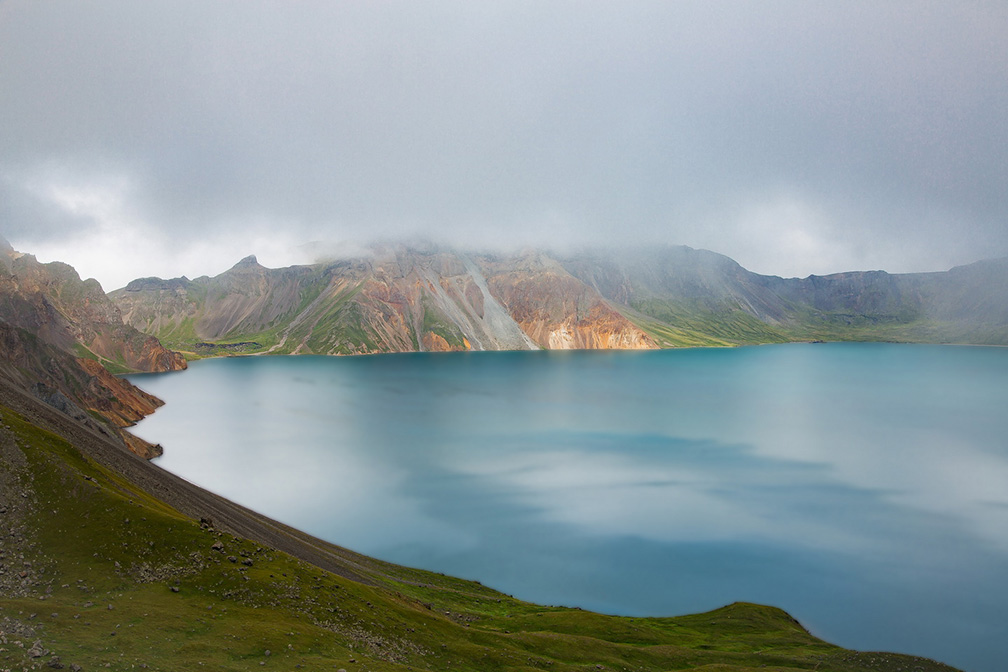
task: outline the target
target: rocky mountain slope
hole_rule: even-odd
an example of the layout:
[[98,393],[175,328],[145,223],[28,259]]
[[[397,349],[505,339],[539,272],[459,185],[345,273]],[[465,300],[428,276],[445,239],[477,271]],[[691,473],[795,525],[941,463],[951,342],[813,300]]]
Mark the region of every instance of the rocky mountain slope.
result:
[[60,262],[40,264],[34,256],[17,252],[0,237],[0,317],[10,325],[23,328],[59,349],[97,360],[115,370],[135,372],[169,371],[185,368],[185,358],[163,346],[157,339],[141,333],[124,323],[118,307],[107,297],[96,279],[82,280],[71,266]]
[[267,269],[250,256],[215,278],[139,279],[110,294],[128,324],[192,355],[232,352],[343,354],[436,350],[561,349],[633,349],[705,345],[730,345],[808,340],[884,340],[949,343],[1008,344],[1008,259],[987,261],[938,273],[896,275],[875,271],[787,279],[751,273],[723,255],[684,247],[661,247],[644,250],[590,251],[573,255],[555,255],[533,250],[507,255],[480,254],[428,247],[385,246],[368,255],[309,266]]
[[33,256],[16,252],[0,237],[0,378],[31,392],[34,396],[82,422],[119,440],[132,450],[146,457],[156,455],[158,449],[122,430],[153,411],[161,402],[109,372],[140,371],[150,372],[184,369],[187,362],[182,355],[164,347],[156,337],[144,334],[123,323],[119,310],[109,299],[95,280],[82,281],[72,267],[62,263],[41,264]]
[[655,343],[630,321],[611,308],[600,294],[575,279],[554,261],[537,254],[516,260],[401,247],[377,251],[373,257],[281,269],[266,269],[250,256],[215,278],[161,280],[154,277],[138,280],[111,294],[128,324],[178,347],[196,352],[232,347],[280,353],[351,354],[383,352],[598,347],[656,347]]
[[[947,343],[1008,344],[1008,259],[984,261],[938,273],[890,274],[883,271],[853,272],[789,279],[752,273],[725,256],[681,246],[606,255],[581,255],[561,260],[570,272],[619,306],[642,313],[656,332],[689,330],[698,335],[733,343],[756,343],[797,340],[885,340]],[[675,346],[674,338],[664,342]]]

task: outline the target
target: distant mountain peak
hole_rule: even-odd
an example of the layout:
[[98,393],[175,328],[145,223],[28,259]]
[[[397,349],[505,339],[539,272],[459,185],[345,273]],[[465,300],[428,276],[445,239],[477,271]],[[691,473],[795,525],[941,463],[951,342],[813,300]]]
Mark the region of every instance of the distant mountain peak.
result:
[[180,277],[166,280],[156,277],[139,278],[132,281],[125,286],[124,291],[129,292],[139,292],[147,290],[172,290],[187,287],[191,281],[184,275]]
[[258,262],[256,255],[252,254],[245,257],[234,265],[231,270],[256,269],[264,268]]

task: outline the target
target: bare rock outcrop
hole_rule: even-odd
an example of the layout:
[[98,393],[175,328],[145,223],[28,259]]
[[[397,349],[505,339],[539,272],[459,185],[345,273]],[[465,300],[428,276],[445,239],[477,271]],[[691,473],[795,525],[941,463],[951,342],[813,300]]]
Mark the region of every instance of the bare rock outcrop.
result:
[[158,454],[159,448],[128,433],[124,430],[161,405],[161,401],[111,373],[106,365],[118,371],[169,371],[187,368],[183,355],[164,347],[157,338],[123,324],[119,310],[94,279],[82,281],[72,267],[58,262],[41,264],[33,256],[16,252],[8,245],[0,245],[0,376],[77,422],[117,440],[125,448],[147,459]]
[[537,253],[522,259],[484,260],[484,270],[492,293],[506,307],[513,318],[536,344],[546,349],[650,349],[658,347],[654,340],[609,305],[598,292],[570,274],[559,264]]
[[157,338],[140,332],[124,323],[119,308],[106,295],[95,279],[82,280],[72,267],[61,262],[39,263],[34,256],[17,252],[8,246],[0,254],[4,262],[0,269],[0,318],[10,324],[24,329],[62,350],[79,355],[89,353],[95,358],[125,370],[153,372],[186,369],[186,362],[183,356],[164,347]]

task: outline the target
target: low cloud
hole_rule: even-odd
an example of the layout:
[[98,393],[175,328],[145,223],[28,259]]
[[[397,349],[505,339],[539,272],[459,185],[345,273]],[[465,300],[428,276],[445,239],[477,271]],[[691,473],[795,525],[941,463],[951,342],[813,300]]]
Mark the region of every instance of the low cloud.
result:
[[825,7],[801,2],[592,4],[342,3],[253,4],[236,8],[196,2],[140,3],[105,0],[87,5],[7,2],[0,14],[0,232],[26,251],[62,253],[108,285],[120,284],[141,265],[164,275],[214,273],[250,252],[284,264],[289,250],[314,240],[364,241],[376,237],[424,236],[448,243],[483,246],[678,243],[722,251],[758,272],[793,275],[879,267],[890,271],[937,270],[985,257],[1008,255],[1007,151],[1008,75],[999,56],[1008,50],[1008,7],[996,2],[921,7],[853,2]]

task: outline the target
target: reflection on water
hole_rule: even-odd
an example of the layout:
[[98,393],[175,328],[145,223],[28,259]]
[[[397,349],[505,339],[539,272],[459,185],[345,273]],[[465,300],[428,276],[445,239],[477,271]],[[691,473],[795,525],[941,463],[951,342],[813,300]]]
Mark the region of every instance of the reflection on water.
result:
[[135,377],[134,381],[169,403],[137,427],[137,434],[166,446],[159,464],[217,492],[335,542],[390,560],[473,578],[525,599],[618,613],[667,615],[713,608],[735,600],[757,601],[787,608],[816,634],[850,647],[910,651],[976,670],[997,670],[1008,654],[1008,391],[1008,349],[845,344],[629,353],[490,353],[332,358],[250,358],[197,362],[186,373]]

